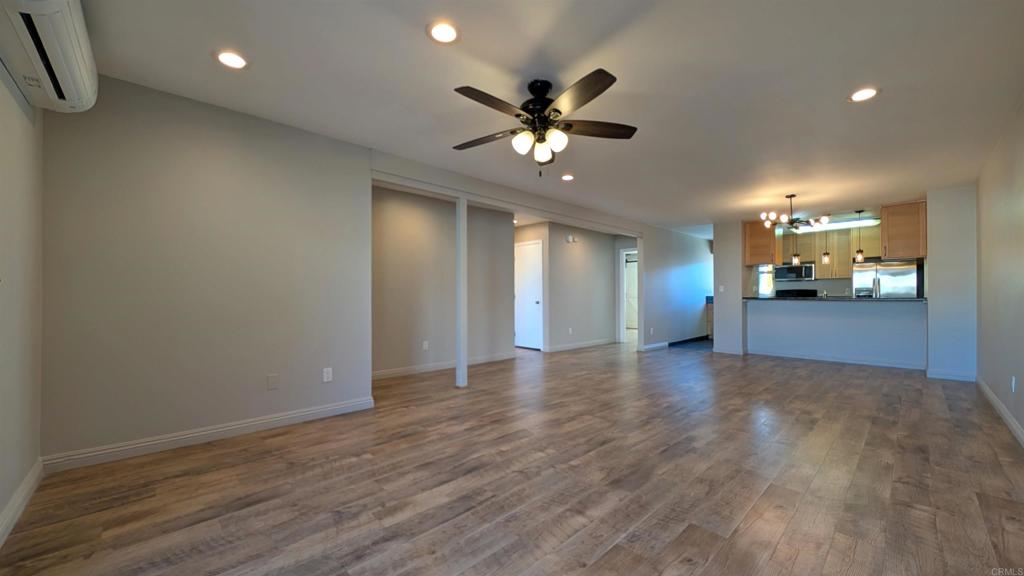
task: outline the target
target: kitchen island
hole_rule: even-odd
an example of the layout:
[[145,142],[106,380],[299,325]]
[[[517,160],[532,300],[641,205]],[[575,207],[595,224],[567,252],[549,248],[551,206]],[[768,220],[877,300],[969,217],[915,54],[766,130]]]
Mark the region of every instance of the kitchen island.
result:
[[836,297],[821,298],[747,297],[744,301],[746,329],[745,346],[747,353],[915,369],[924,369],[927,365],[927,301],[923,298],[894,298],[888,299]]

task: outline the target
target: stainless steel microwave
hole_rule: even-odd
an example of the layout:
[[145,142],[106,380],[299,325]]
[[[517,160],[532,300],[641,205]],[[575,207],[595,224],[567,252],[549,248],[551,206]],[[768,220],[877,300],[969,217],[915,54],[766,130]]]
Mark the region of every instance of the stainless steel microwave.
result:
[[774,269],[774,278],[776,282],[791,281],[798,281],[815,280],[815,269],[814,264],[803,264],[797,265],[776,266]]

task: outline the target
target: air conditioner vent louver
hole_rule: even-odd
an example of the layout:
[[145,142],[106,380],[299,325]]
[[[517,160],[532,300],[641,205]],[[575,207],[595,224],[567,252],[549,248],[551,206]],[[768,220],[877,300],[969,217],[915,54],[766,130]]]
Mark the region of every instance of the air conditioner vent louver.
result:
[[58,99],[62,100],[66,100],[65,94],[55,73],[52,64],[40,37],[32,16],[26,13],[19,13],[36,50],[37,54],[41,61],[52,84]]

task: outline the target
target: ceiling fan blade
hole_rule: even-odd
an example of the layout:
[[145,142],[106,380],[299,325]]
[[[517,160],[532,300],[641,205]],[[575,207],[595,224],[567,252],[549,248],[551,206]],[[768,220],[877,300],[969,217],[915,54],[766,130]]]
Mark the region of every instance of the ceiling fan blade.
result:
[[616,81],[616,77],[605,70],[599,68],[584,77],[568,88],[551,103],[546,110],[547,115],[556,110],[559,112],[559,117],[565,117],[587,104],[605,91]]
[[530,118],[531,116],[516,106],[480,90],[469,86],[463,86],[455,89],[456,92],[475,101],[498,111],[518,118]]
[[638,129],[632,126],[615,123],[599,121],[577,120],[571,120],[559,123],[559,127],[568,134],[579,136],[583,136],[618,139],[630,139]]
[[453,147],[456,150],[463,150],[516,135],[524,129],[521,128],[516,128],[514,129],[506,130],[485,136],[459,144]]

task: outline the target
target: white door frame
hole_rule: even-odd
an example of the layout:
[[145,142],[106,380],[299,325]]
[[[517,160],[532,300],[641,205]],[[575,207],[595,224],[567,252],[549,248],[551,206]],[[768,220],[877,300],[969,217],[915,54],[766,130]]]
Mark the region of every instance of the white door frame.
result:
[[542,257],[541,262],[542,293],[541,302],[541,351],[548,352],[548,325],[547,302],[548,298],[547,255],[546,248],[543,240],[539,239],[531,240],[514,243],[514,247],[533,245],[540,245]]
[[[616,334],[617,342],[626,342],[626,323],[625,314],[626,306],[625,301],[626,297],[625,290],[625,267],[627,254],[637,253],[639,262],[639,247],[633,247],[629,248],[620,248],[618,251],[616,275]],[[640,268],[638,262],[637,272],[638,276],[638,291],[639,287]],[[639,333],[639,327],[640,314],[638,305],[638,335]],[[638,301],[641,299],[638,293]]]

